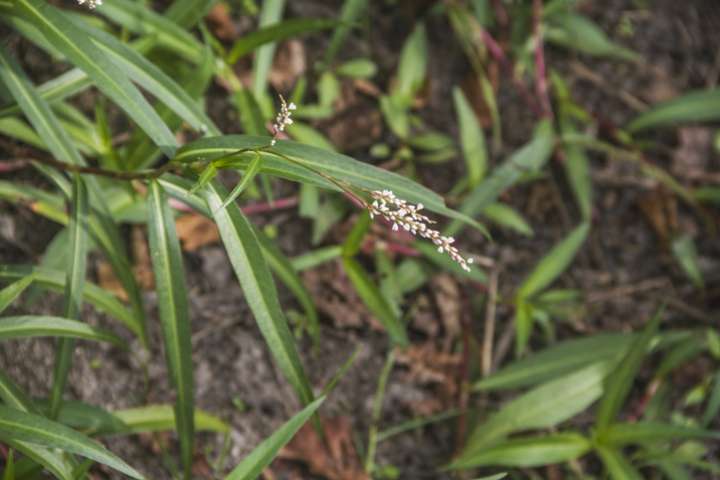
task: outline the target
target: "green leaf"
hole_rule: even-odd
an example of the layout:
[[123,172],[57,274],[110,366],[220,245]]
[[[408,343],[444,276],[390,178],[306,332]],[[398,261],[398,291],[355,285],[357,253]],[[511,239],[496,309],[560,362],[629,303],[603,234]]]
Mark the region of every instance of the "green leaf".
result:
[[295,122],[286,128],[287,133],[293,138],[302,143],[324,149],[330,151],[336,151],[335,147],[326,136],[316,129],[307,124],[299,122]]
[[505,404],[501,410],[489,417],[487,421],[477,426],[473,431],[460,457],[461,459],[470,458],[512,432],[553,427],[583,411],[603,394],[603,380],[607,373],[607,365],[597,363],[541,385]]
[[619,365],[607,379],[603,398],[597,410],[596,419],[596,426],[600,435],[608,428],[620,410],[633,384],[633,380],[648,349],[649,344],[657,330],[664,310],[660,309],[649,322],[641,334],[633,341],[632,345]]
[[402,105],[408,106],[423,83],[426,75],[428,56],[427,34],[423,23],[418,23],[413,31],[407,39],[403,47],[400,58],[399,63],[396,82],[392,92],[392,96],[396,97]]
[[43,417],[0,405],[0,438],[7,441],[23,441],[76,454],[97,461],[133,478],[140,479],[144,478],[141,474],[96,442],[73,430]]
[[643,476],[636,470],[625,456],[618,450],[601,446],[596,446],[595,448],[612,480],[642,480]]
[[226,62],[231,65],[235,64],[239,59],[254,51],[259,47],[266,44],[280,41],[303,34],[319,31],[332,28],[338,25],[338,21],[331,19],[295,18],[287,20],[262,28],[243,36],[236,40],[226,58]]
[[265,122],[257,99],[252,91],[247,88],[241,87],[233,96],[234,102],[238,110],[240,117],[240,122],[245,133],[253,135],[262,135],[266,133]]
[[[274,55],[275,49],[275,43],[266,43],[255,51],[255,56],[253,72],[253,91],[257,99],[261,98],[265,92],[268,76]],[[285,0],[265,0],[262,5],[259,21],[259,27],[263,28],[278,23],[282,17],[285,4]]]
[[647,111],[639,115],[628,125],[628,129],[633,132],[652,128],[692,122],[708,122],[720,119],[720,88],[707,90],[688,92],[674,99],[659,103]]
[[697,250],[694,242],[691,236],[687,235],[680,235],[672,241],[672,252],[685,273],[697,288],[702,288],[704,284],[702,273],[699,267]]
[[513,208],[503,203],[497,202],[486,206],[482,213],[486,218],[495,224],[509,228],[525,236],[533,236],[534,233],[532,228],[521,214]]
[[[460,209],[461,213],[471,217],[478,215],[490,204],[495,202],[499,195],[519,181],[523,175],[540,171],[550,157],[554,146],[554,134],[552,124],[546,120],[542,120],[536,127],[531,142],[515,152],[501,165],[495,168],[489,176],[472,191],[464,201]],[[461,227],[460,222],[453,222],[445,232],[450,235],[456,235]]]
[[204,17],[217,0],[176,0],[164,11],[164,16],[181,26],[188,28],[193,26]]
[[361,249],[363,240],[372,223],[369,214],[366,212],[362,212],[358,217],[355,223],[342,244],[342,255],[346,257],[354,257]]
[[[83,291],[84,299],[101,311],[119,320],[129,329],[137,335],[141,334],[141,326],[136,318],[113,296],[93,283],[86,282]],[[61,291],[65,288],[65,276],[63,272],[43,268],[20,265],[0,265],[0,279],[17,279],[32,275],[34,283],[44,288]]]
[[334,71],[339,75],[357,79],[368,79],[374,77],[376,74],[378,69],[376,64],[372,60],[365,58],[356,58],[358,59],[351,60],[340,65]]
[[174,219],[162,187],[155,180],[149,183],[148,205],[149,217],[148,222],[149,242],[158,299],[158,305],[163,334],[167,364],[176,394],[176,427],[180,438],[181,456],[185,477],[190,478],[192,465],[194,426],[194,398],[192,354],[188,300],[179,241],[176,233]]
[[489,465],[498,465],[516,467],[535,467],[565,462],[579,458],[590,451],[592,446],[589,440],[579,434],[573,433],[559,433],[542,436],[514,439],[484,449],[471,456],[463,457],[452,462],[448,468],[453,469],[466,469]]
[[530,386],[570,373],[594,363],[612,363],[624,356],[635,336],[631,334],[602,333],[588,337],[565,341],[523,358],[479,381],[473,385],[473,389],[487,391],[511,389]]
[[[262,172],[297,181],[307,182],[335,190],[340,188],[313,171],[320,171],[338,180],[346,182],[359,189],[374,190],[390,189],[399,197],[414,203],[423,203],[427,209],[453,218],[457,218],[481,230],[483,226],[446,206],[441,196],[405,177],[370,165],[341,154],[294,142],[280,141],[271,150],[261,152],[263,159]],[[226,136],[201,139],[183,146],[173,160],[179,162],[190,162],[203,159],[211,159],[233,154],[243,149],[258,149],[269,145],[269,138],[238,135],[226,135]],[[238,168],[250,162],[248,158],[239,157],[235,166]],[[289,158],[291,161],[271,153],[276,152]]]
[[453,87],[453,97],[455,108],[458,118],[460,134],[460,138],[468,176],[468,184],[470,188],[476,187],[484,177],[487,167],[488,157],[484,134],[482,128],[472,107],[459,87]]
[[343,266],[346,273],[358,294],[368,308],[385,328],[394,344],[400,346],[405,346],[409,344],[405,328],[401,319],[397,317],[390,306],[368,274],[356,260],[348,257],[343,257]]
[[245,171],[242,179],[231,192],[220,207],[222,209],[226,208],[228,204],[235,201],[244,191],[248,187],[260,170],[262,159],[262,157],[258,154]]
[[48,316],[21,315],[21,316],[4,317],[0,318],[0,339],[9,339],[48,336],[68,338],[76,338],[108,342],[118,346],[124,346],[124,341],[112,333],[93,327],[81,322],[60,317]]
[[329,66],[344,42],[345,39],[350,31],[351,25],[356,22],[359,17],[367,10],[368,0],[345,0],[339,18],[340,22],[335,30],[328,46],[325,52],[323,63],[325,67]]
[[15,474],[14,455],[14,451],[10,450],[7,455],[6,462],[3,473],[2,480],[16,480]]
[[224,479],[227,480],[253,480],[260,476],[263,470],[270,464],[277,454],[279,450],[291,440],[296,433],[308,420],[315,412],[325,399],[323,395],[308,405],[294,416],[287,422],[259,445]]
[[[44,467],[58,478],[65,480],[70,480],[75,478],[72,473],[73,467],[72,462],[61,453],[27,442],[17,440],[8,442],[9,445]],[[0,399],[9,407],[25,412],[36,413],[34,406],[28,397],[0,370]]]
[[634,423],[616,423],[611,425],[598,437],[598,441],[605,445],[614,446],[623,446],[629,444],[644,444],[660,442],[667,442],[676,440],[699,439],[716,440],[720,439],[720,432],[707,430],[700,428],[656,422],[638,422]]
[[[88,240],[87,236],[88,196],[86,185],[80,176],[76,174],[73,180],[73,191],[71,204],[72,212],[68,226],[69,236],[69,261],[66,267],[66,276],[64,298],[64,317],[70,319],[79,319],[82,306],[83,292],[86,273]],[[51,402],[50,419],[56,419],[62,402],[62,397],[67,381],[72,362],[72,356],[75,345],[74,340],[69,338],[60,340],[56,354],[53,372],[53,381],[50,398]]]
[[218,209],[222,202],[222,196],[225,192],[212,181],[202,192],[219,230],[220,235],[234,270],[242,288],[247,302],[275,360],[283,373],[295,389],[303,404],[307,405],[313,401],[312,390],[304,371],[285,317],[280,306],[275,285],[263,256],[261,247],[250,223],[235,204],[230,204],[224,209]]
[[713,376],[713,386],[704,412],[702,418],[701,425],[708,426],[717,415],[720,410],[720,371]]
[[32,275],[28,275],[4,288],[0,293],[0,313],[6,309],[33,281],[34,279]]
[[64,13],[41,0],[18,0],[14,5],[13,9],[40,30],[46,38],[72,62],[87,73],[93,80],[96,86],[129,115],[167,155],[173,155],[177,141],[174,136],[138,90],[132,85],[123,71],[98,50],[81,47],[87,43],[87,36],[72,23]]
[[524,281],[518,289],[517,298],[522,299],[528,299],[540,292],[551,284],[558,276],[564,272],[571,262],[586,239],[589,229],[589,223],[583,223],[577,227],[564,239],[547,253],[540,261]]
[[549,42],[595,56],[616,58],[622,60],[635,61],[639,59],[638,54],[633,51],[611,41],[607,36],[596,24],[585,17],[574,13],[552,15],[545,32],[545,37]]

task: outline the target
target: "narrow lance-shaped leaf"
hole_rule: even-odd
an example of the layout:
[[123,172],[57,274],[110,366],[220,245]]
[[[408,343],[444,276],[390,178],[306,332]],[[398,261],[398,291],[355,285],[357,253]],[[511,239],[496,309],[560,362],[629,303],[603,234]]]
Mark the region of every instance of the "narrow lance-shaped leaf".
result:
[[7,441],[21,441],[58,449],[85,457],[106,465],[135,479],[144,479],[142,475],[119,458],[107,450],[100,444],[73,430],[43,417],[5,406],[0,404],[0,439]]
[[720,87],[710,90],[689,92],[677,98],[660,103],[635,118],[627,127],[632,131],[637,131],[689,122],[703,122],[714,121],[720,118]]
[[647,351],[647,346],[657,331],[664,309],[660,309],[648,323],[640,336],[635,340],[621,363],[606,380],[605,393],[597,411],[596,424],[599,434],[605,431],[619,412],[632,386],[634,378]]
[[[87,233],[88,195],[86,186],[81,176],[76,174],[73,179],[72,212],[68,228],[70,237],[69,246],[70,254],[68,258],[69,262],[66,271],[64,316],[69,319],[75,319],[79,318],[82,303],[87,261]],[[61,339],[58,345],[53,372],[53,383],[50,398],[50,419],[56,419],[60,408],[72,361],[72,356],[74,349],[74,339]]]
[[177,236],[173,217],[165,193],[158,182],[153,181],[149,184],[148,207],[149,217],[148,221],[151,255],[158,299],[158,305],[162,327],[167,363],[176,393],[176,425],[180,440],[182,461],[186,478],[190,478],[192,461],[194,430],[194,396],[192,362],[192,347],[190,337],[190,324],[188,302],[180,245]]
[[458,117],[460,133],[460,139],[468,175],[468,185],[471,189],[477,186],[484,176],[487,166],[487,152],[484,134],[479,122],[474,111],[462,91],[459,87],[454,87],[453,92],[453,98],[456,112]]
[[617,449],[599,445],[600,446],[596,446],[596,451],[602,460],[609,475],[612,480],[642,480],[643,476],[635,469],[627,458]]
[[226,208],[228,204],[236,200],[250,184],[260,170],[262,158],[258,153],[254,159],[250,164],[244,174],[242,179],[231,192],[220,207],[222,209]]
[[[253,84],[253,91],[257,99],[261,97],[265,92],[267,80],[275,50],[275,43],[268,43],[259,48],[255,53]],[[259,27],[267,27],[278,22],[282,17],[285,5],[285,0],[265,0],[263,3],[259,21]]]
[[343,257],[343,266],[346,273],[358,294],[368,308],[376,317],[387,331],[390,338],[395,345],[405,346],[409,343],[405,329],[401,319],[395,314],[390,306],[366,271],[363,268],[354,258],[347,257]]
[[222,203],[222,196],[225,192],[212,181],[202,192],[208,208],[212,212],[231,263],[245,295],[246,300],[255,317],[256,321],[275,360],[283,373],[296,391],[303,404],[307,405],[313,401],[312,390],[301,363],[286,319],[280,306],[275,285],[262,253],[260,245],[252,227],[237,205],[231,204],[224,209],[219,208]]
[[292,439],[295,434],[308,420],[322,403],[326,397],[319,397],[303,409],[254,449],[224,480],[252,480],[256,479],[275,457],[280,449]]
[[[11,447],[19,451],[40,465],[41,465],[58,478],[62,480],[71,480],[75,478],[72,474],[73,466],[73,462],[62,453],[38,445],[18,440],[8,442]],[[0,370],[0,398],[5,405],[20,411],[32,413],[37,413],[31,400],[20,389],[15,383]]]
[[109,342],[119,346],[124,345],[123,340],[111,333],[88,325],[84,323],[60,317],[48,316],[21,315],[17,316],[4,317],[0,319],[0,340],[5,339],[39,337],[51,336],[49,337],[76,338]]
[[0,293],[0,314],[33,282],[33,275],[28,275],[5,287]]

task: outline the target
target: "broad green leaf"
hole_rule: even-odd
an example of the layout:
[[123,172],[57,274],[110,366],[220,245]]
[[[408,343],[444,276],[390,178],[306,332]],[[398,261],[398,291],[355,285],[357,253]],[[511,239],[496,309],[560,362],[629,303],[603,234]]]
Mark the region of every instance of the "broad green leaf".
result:
[[629,131],[638,131],[656,127],[660,127],[684,123],[714,121],[720,118],[720,87],[710,90],[689,92],[682,95],[677,98],[660,103],[654,106],[647,111],[637,116],[628,126]]
[[517,297],[521,299],[528,299],[540,292],[551,284],[558,276],[564,272],[571,262],[586,239],[589,229],[589,223],[584,223],[577,227],[564,239],[547,253],[523,282],[518,290]]
[[313,399],[312,390],[305,374],[288,325],[279,303],[276,288],[264,258],[261,247],[250,223],[235,204],[230,204],[224,209],[219,209],[225,191],[212,181],[202,192],[219,230],[220,235],[234,270],[242,288],[247,302],[274,358],[281,370],[293,387],[304,405],[311,403]]
[[488,157],[484,134],[476,115],[472,107],[459,87],[453,87],[453,97],[455,108],[458,118],[460,134],[460,138],[468,176],[468,184],[470,188],[475,188],[484,177],[487,167]]
[[409,135],[410,131],[410,119],[407,110],[395,96],[381,96],[379,103],[380,109],[387,124],[393,134],[402,139],[406,139]]
[[188,299],[180,246],[175,227],[174,219],[161,185],[155,181],[149,183],[148,207],[149,215],[148,223],[149,243],[153,268],[168,369],[176,392],[175,417],[177,430],[180,438],[181,456],[185,477],[190,478],[192,463],[194,428],[194,398],[192,353]]
[[641,334],[635,339],[622,361],[606,380],[604,397],[598,407],[596,415],[596,425],[600,435],[608,428],[619,412],[632,386],[633,382],[641,363],[647,352],[649,344],[657,330],[664,310],[660,309],[648,323]]
[[618,450],[612,448],[601,446],[596,446],[595,449],[602,460],[609,475],[612,480],[642,480],[643,476],[636,470],[625,456]]
[[[66,267],[66,276],[64,298],[64,317],[68,319],[79,319],[82,306],[83,294],[87,263],[88,227],[87,223],[88,211],[88,195],[87,188],[82,178],[76,174],[73,179],[73,192],[71,202],[72,213],[68,227],[69,235],[69,255]],[[72,338],[60,339],[56,353],[53,371],[53,381],[50,398],[50,419],[56,419],[62,402],[62,397],[67,381],[72,362],[75,343]]]
[[[72,474],[73,466],[72,462],[61,453],[27,442],[18,440],[9,442],[9,445],[44,467],[58,478],[64,480],[70,480],[75,478]],[[6,406],[29,413],[37,413],[31,400],[16,386],[13,381],[0,370],[0,398]]]
[[464,450],[461,454],[461,458],[467,458],[481,451],[512,432],[553,427],[585,410],[603,394],[603,380],[607,373],[607,366],[601,363],[596,363],[577,371],[541,385],[507,403],[496,413],[490,416],[487,421],[477,426],[472,432]]
[[702,273],[699,267],[697,250],[694,242],[691,236],[687,235],[681,235],[673,240],[671,248],[673,254],[685,273],[697,288],[702,288],[704,284]]
[[707,430],[700,428],[656,422],[638,422],[634,423],[616,423],[609,426],[606,431],[601,434],[598,439],[602,444],[612,446],[622,446],[628,444],[643,444],[661,442],[667,442],[675,440],[700,439],[707,440],[716,440],[720,439],[720,432]]
[[395,345],[404,346],[408,345],[408,338],[401,318],[397,317],[390,306],[377,287],[375,283],[359,263],[354,258],[344,257],[343,262],[344,269],[353,286],[360,297],[368,308],[385,328],[390,338]]
[[506,227],[526,236],[532,236],[534,233],[532,228],[521,214],[513,208],[503,203],[497,202],[486,206],[482,213],[482,215],[495,224]]
[[0,438],[6,441],[23,441],[76,454],[97,461],[133,478],[140,479],[144,478],[142,475],[119,458],[107,450],[100,444],[69,428],[40,416],[5,406],[0,404]]
[[617,58],[623,60],[635,61],[639,59],[638,54],[611,41],[607,36],[596,24],[585,17],[574,13],[552,15],[545,31],[545,38],[550,42],[595,56]]
[[[390,189],[399,197],[414,203],[423,203],[427,209],[453,218],[457,218],[482,230],[482,226],[465,216],[446,207],[443,199],[439,195],[403,176],[355,160],[347,156],[294,142],[280,141],[274,147],[261,153],[263,159],[262,172],[297,181],[308,182],[335,190],[340,188],[314,172],[319,171],[342,182],[346,182],[359,189],[374,190]],[[201,139],[183,146],[173,161],[184,162],[214,159],[235,153],[243,149],[257,149],[269,146],[269,138],[238,135],[226,135],[226,136]],[[254,156],[238,157],[237,169],[247,165]],[[276,152],[290,159],[290,161],[272,153]]]
[[[266,43],[255,51],[255,56],[253,72],[253,91],[257,99],[261,98],[265,93],[268,76],[274,55],[275,49],[275,43]],[[265,28],[277,23],[281,20],[285,6],[285,0],[265,0],[262,5],[259,20],[259,28]]]
[[177,141],[174,136],[141,94],[130,82],[124,72],[98,50],[82,47],[86,42],[87,37],[63,12],[40,0],[17,0],[13,10],[42,31],[43,35],[72,62],[87,73],[93,80],[96,86],[129,115],[167,155],[173,155]]
[[[495,168],[488,177],[477,186],[467,197],[460,208],[460,212],[470,217],[474,217],[480,213],[490,204],[495,202],[499,195],[519,181],[524,174],[538,173],[550,157],[554,146],[554,134],[552,124],[546,120],[542,120],[536,127],[531,142],[515,152],[501,165]],[[461,227],[461,223],[456,221],[452,223],[446,231],[447,234],[453,235],[457,234]]]
[[326,68],[332,63],[336,55],[340,49],[350,31],[351,25],[357,21],[360,16],[367,10],[368,0],[345,0],[339,17],[340,23],[334,31],[329,44],[326,48],[323,63]]
[[0,313],[6,309],[34,280],[32,275],[28,275],[9,285],[0,291]]
[[[84,299],[101,311],[119,320],[130,330],[138,336],[141,331],[141,326],[136,318],[113,296],[93,283],[86,282],[83,291]],[[0,265],[0,279],[17,279],[32,275],[33,283],[42,287],[58,291],[63,291],[65,287],[65,274],[60,271],[22,265]]]
[[118,346],[124,346],[125,342],[114,334],[88,325],[84,323],[62,317],[46,316],[20,315],[0,318],[0,339],[9,339],[48,336],[52,337],[75,338],[108,342]]
[[543,436],[514,439],[489,447],[477,452],[471,456],[464,456],[452,462],[448,468],[453,469],[467,469],[481,466],[494,465],[517,467],[535,467],[565,462],[577,459],[590,451],[592,447],[591,442],[580,434],[574,433],[558,433]]
[[254,51],[259,47],[268,43],[277,42],[304,34],[332,28],[338,25],[338,21],[331,19],[296,18],[287,20],[262,28],[243,36],[236,40],[226,58],[226,62],[231,65],[235,64],[239,59]]
[[612,363],[624,356],[635,336],[630,334],[602,333],[588,337],[565,341],[520,359],[474,384],[473,389],[487,391],[511,389],[530,386],[553,379],[584,367],[593,363]]
[[260,476],[263,470],[270,464],[277,454],[280,449],[290,441],[297,432],[308,420],[315,412],[325,399],[324,395],[315,400],[294,416],[287,422],[259,445],[224,479],[227,480],[253,480]]
[[392,96],[396,97],[402,105],[408,106],[419,89],[422,85],[425,79],[427,66],[428,56],[427,34],[423,23],[418,23],[413,31],[405,42],[400,57],[397,74],[396,83],[392,92]]

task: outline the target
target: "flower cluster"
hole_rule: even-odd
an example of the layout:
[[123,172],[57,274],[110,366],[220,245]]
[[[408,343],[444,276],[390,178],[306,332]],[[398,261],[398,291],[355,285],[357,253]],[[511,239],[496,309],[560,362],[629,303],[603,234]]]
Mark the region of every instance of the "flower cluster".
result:
[[102,0],[77,0],[79,5],[84,5],[86,2],[89,9],[94,9],[98,6],[102,5]]
[[391,190],[371,191],[372,203],[367,206],[372,219],[376,215],[383,217],[392,224],[392,230],[397,231],[400,227],[413,234],[430,240],[436,245],[440,253],[447,252],[451,259],[460,265],[463,270],[470,271],[470,266],[473,262],[472,258],[464,258],[453,244],[455,240],[453,237],[444,236],[438,231],[429,226],[436,223],[420,212],[425,208],[421,203],[414,205],[397,197]]
[[273,125],[273,138],[271,141],[271,145],[275,145],[279,134],[289,125],[290,125],[294,122],[291,118],[292,112],[298,107],[291,101],[288,105],[282,95],[280,94],[281,108],[276,117],[275,122]]

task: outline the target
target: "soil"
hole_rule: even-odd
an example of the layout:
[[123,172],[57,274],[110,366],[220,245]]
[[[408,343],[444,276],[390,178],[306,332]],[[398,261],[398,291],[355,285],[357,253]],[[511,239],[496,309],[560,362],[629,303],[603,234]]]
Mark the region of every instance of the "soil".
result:
[[[575,322],[555,325],[559,339],[600,331],[630,331],[641,327],[662,301],[667,301],[666,329],[716,325],[720,294],[720,245],[697,210],[678,200],[631,165],[593,157],[595,208],[590,240],[557,286],[581,289],[589,300],[584,315]],[[638,107],[675,94],[716,84],[720,73],[720,4],[712,0],[689,2],[656,0],[650,9],[637,8],[642,1],[614,0],[588,3],[582,9],[618,42],[638,52],[645,61],[640,65],[593,58],[550,47],[546,50],[550,67],[561,73],[571,87],[574,98],[605,126],[622,125],[634,116]],[[293,393],[273,363],[221,247],[215,243],[184,254],[190,298],[197,405],[232,425],[231,446],[221,471],[226,472],[300,408]],[[405,299],[414,346],[427,348],[428,356],[398,362],[389,379],[380,424],[383,429],[414,417],[461,405],[463,365],[458,354],[459,330],[482,340],[484,310],[475,305],[478,287],[440,277]],[[322,336],[317,350],[306,337],[299,341],[303,362],[317,391],[321,389],[357,346],[361,347],[357,359],[323,407],[323,416],[349,418],[357,445],[365,445],[378,378],[389,349],[387,337],[366,321],[350,326],[325,312],[322,318]],[[502,199],[524,213],[536,232],[532,239],[494,228],[492,242],[467,229],[458,240],[464,249],[493,259],[497,265],[500,298],[508,298],[533,265],[580,220],[558,162],[546,178],[514,189]],[[141,347],[132,341],[130,351],[87,341],[77,344],[68,396],[110,410],[173,401],[163,359],[154,292],[144,293],[153,347],[144,373]],[[403,479],[452,478],[436,470],[458,450],[458,428],[465,428],[464,419],[441,422],[394,437],[378,445],[377,464],[397,466]],[[430,80],[421,114],[433,127],[456,137],[457,127],[451,99],[451,87],[462,83],[471,71],[444,18],[432,17],[427,20],[430,43]],[[396,9],[371,1],[371,19],[360,35],[351,36],[340,58],[368,55],[380,64],[379,86],[385,88],[395,67],[402,43],[427,2],[401,1]],[[58,227],[23,208],[0,202],[0,263],[36,263]],[[48,396],[54,355],[52,340],[2,342],[0,367],[35,397]],[[141,435],[104,441],[109,448],[152,479],[169,478],[168,466],[177,448],[171,435]],[[674,212],[678,227],[694,234],[707,287],[702,291],[692,287],[672,258],[664,232],[653,221],[652,212],[664,205]],[[529,139],[536,117],[506,78],[501,78],[498,95],[505,139],[502,149],[492,155],[494,165]],[[309,222],[288,211],[252,217],[258,224],[276,226],[280,245],[289,256],[310,250]],[[439,166],[418,165],[418,177],[430,188],[445,194],[464,171],[461,158]],[[683,146],[683,137],[668,129],[655,138],[664,148],[649,156],[650,162],[682,174],[682,161],[672,154]],[[512,309],[501,304],[498,308],[495,367],[511,362]],[[213,478],[205,464],[217,458],[224,447],[222,435],[203,433],[197,438],[197,478]],[[288,1],[287,16],[335,16],[341,2]],[[225,132],[237,131],[224,90],[215,84],[210,101],[214,118]],[[6,314],[59,312],[62,308],[60,295],[45,292],[34,302],[11,307]],[[276,479],[316,478],[300,463],[280,460],[271,467]],[[685,387],[694,384],[711,366],[701,360],[688,365],[677,378]],[[323,54],[327,34],[303,38],[308,66]],[[85,306],[82,319],[131,337],[111,320]],[[483,416],[508,398],[498,395],[468,401]],[[346,281],[335,264],[320,269],[320,276],[341,288]],[[457,329],[447,322],[448,298],[464,306]],[[28,170],[1,175],[3,179],[40,184],[37,175]],[[720,173],[720,155],[707,151],[702,168],[708,173]],[[340,295],[347,313],[365,311],[356,296]],[[291,295],[280,286],[282,304],[289,310],[299,310]],[[36,82],[58,72],[37,68],[29,70]],[[366,144],[351,151],[356,157],[370,162]],[[95,466],[93,478],[116,478],[112,472]],[[531,347],[542,348],[546,339],[537,334]],[[717,210],[703,212],[717,226]],[[430,363],[446,356],[448,369]],[[393,143],[392,135],[383,128],[380,138]],[[622,34],[625,23],[632,22],[632,35]],[[292,194],[296,187],[285,183],[278,187]],[[372,100],[364,108],[377,109]],[[331,244],[336,231],[324,242]]]

